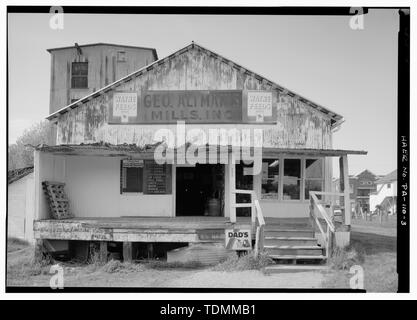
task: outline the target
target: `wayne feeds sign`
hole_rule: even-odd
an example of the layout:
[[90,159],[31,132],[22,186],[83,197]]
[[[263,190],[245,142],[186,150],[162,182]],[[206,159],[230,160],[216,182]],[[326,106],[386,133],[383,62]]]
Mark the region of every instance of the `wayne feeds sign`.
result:
[[269,91],[216,90],[192,90],[186,91],[175,90],[171,91],[147,91],[143,92],[139,95],[135,92],[115,92],[113,96],[113,104],[110,105],[109,112],[109,124],[116,124],[125,123],[128,124],[167,124],[182,121],[190,123],[274,123],[276,118],[276,108],[273,103],[273,94]]
[[231,250],[251,250],[252,248],[251,237],[251,233],[250,229],[226,229],[225,232],[225,245],[226,249]]

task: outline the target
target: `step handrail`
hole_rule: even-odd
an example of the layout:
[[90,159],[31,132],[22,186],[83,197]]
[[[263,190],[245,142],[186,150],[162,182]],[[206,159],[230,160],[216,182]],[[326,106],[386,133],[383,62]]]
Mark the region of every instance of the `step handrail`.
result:
[[236,208],[250,207],[252,208],[251,213],[251,220],[253,224],[253,228],[256,227],[255,240],[254,251],[254,255],[256,258],[261,250],[262,252],[264,245],[264,231],[265,221],[263,215],[262,209],[256,194],[255,191],[251,190],[236,189],[231,192],[236,194],[240,193],[241,194],[249,194],[251,197],[251,201],[248,203],[232,203],[232,206]]
[[[317,196],[318,195],[340,196],[340,193],[323,192],[313,191],[309,191],[310,199],[310,215],[312,219],[316,224],[323,238],[326,251],[326,257],[328,259],[331,246],[332,236],[335,232],[335,226],[333,222],[331,216],[330,218]],[[320,214],[322,219],[326,222],[326,232],[324,231],[322,226],[316,213],[315,208],[317,208]]]

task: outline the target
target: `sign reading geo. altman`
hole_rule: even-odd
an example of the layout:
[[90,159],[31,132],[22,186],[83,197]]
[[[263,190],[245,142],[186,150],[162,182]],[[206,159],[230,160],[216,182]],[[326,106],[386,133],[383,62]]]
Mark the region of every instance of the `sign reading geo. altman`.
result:
[[183,121],[190,123],[207,124],[211,123],[226,124],[251,123],[264,124],[276,122],[276,109],[273,91],[267,91],[217,90],[149,90],[138,93],[126,92],[115,92],[112,103],[109,109],[109,124],[116,124],[124,123],[133,124],[169,124]]
[[225,232],[225,245],[226,249],[231,250],[251,250],[252,248],[251,235],[251,230],[249,229],[226,229]]

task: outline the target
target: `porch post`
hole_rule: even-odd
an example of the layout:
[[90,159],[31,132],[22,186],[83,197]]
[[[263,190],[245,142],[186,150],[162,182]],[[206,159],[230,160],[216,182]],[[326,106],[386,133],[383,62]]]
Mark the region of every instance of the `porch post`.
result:
[[236,223],[236,206],[235,208],[236,200],[236,195],[235,191],[236,187],[236,174],[235,161],[235,157],[232,150],[232,152],[228,154],[228,158],[229,178],[229,187],[230,191],[229,202],[229,208],[230,220],[232,223]]
[[343,189],[344,197],[344,206],[345,210],[344,223],[345,225],[350,226],[351,224],[351,213],[350,192],[350,187],[348,169],[348,162],[347,155],[343,155],[340,159],[341,166],[340,171],[341,169],[341,174],[343,174],[343,181],[344,185]]

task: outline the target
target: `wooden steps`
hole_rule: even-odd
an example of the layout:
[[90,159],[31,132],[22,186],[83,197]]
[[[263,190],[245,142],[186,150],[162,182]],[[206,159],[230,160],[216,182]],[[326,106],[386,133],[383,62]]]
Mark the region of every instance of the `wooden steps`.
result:
[[275,264],[266,268],[266,272],[272,273],[279,272],[313,271],[323,269],[322,263],[326,260],[324,249],[318,245],[317,239],[315,238],[312,226],[303,221],[298,222],[290,221],[287,223],[278,223],[274,222],[265,225],[264,240],[264,249],[270,258],[274,260]]
[[265,250],[271,255],[282,255],[286,256],[290,255],[301,256],[321,256],[322,254],[322,248],[317,245],[315,246],[298,246],[290,245],[278,246],[272,245],[274,246],[264,246]]
[[267,237],[304,237],[313,238],[314,236],[314,231],[311,229],[265,229],[264,233],[266,238]]
[[264,238],[264,246],[275,245],[281,246],[286,245],[297,245],[299,246],[304,245],[308,246],[309,245],[316,245],[318,240],[312,237],[282,237],[268,236]]
[[304,272],[315,272],[319,271],[324,272],[329,270],[329,267],[326,265],[272,265],[274,266],[269,266],[264,269],[266,274],[283,273]]

